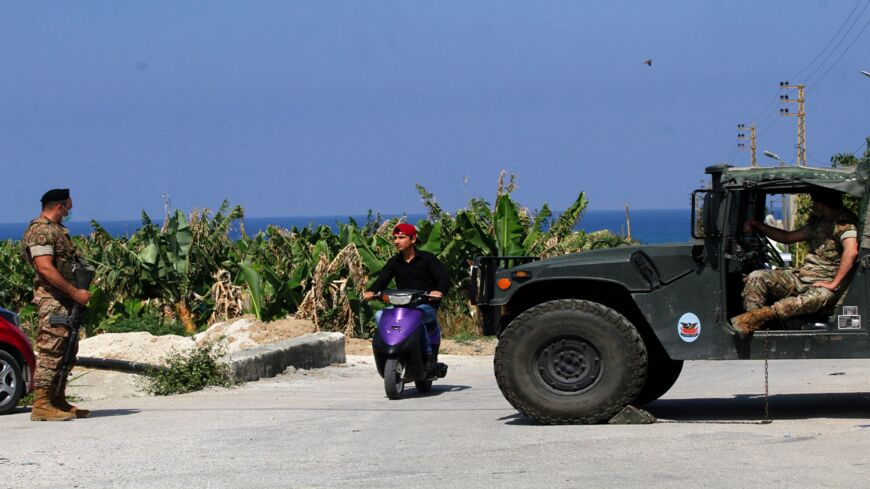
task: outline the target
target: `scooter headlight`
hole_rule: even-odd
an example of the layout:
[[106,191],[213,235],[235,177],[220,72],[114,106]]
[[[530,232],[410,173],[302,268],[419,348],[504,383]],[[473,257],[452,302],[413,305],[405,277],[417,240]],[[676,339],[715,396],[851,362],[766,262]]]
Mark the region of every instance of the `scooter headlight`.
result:
[[411,295],[388,295],[389,303],[396,305],[408,305],[411,301]]

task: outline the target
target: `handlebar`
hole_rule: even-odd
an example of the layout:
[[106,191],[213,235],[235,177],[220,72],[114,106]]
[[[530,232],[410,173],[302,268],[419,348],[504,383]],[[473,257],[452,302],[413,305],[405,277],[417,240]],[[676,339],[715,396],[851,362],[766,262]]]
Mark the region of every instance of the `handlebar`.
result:
[[373,296],[370,300],[380,300],[389,303],[388,296],[393,295],[399,295],[410,296],[413,300],[414,296],[420,298],[425,298],[431,301],[441,301],[444,297],[429,294],[429,291],[410,289],[385,289],[385,290],[373,292]]

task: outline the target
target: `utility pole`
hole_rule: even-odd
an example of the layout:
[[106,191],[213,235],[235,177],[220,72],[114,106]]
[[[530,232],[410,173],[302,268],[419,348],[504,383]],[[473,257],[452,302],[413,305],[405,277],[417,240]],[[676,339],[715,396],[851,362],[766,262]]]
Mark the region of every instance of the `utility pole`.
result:
[[794,116],[798,117],[798,130],[797,159],[796,164],[799,166],[807,166],[806,154],[805,109],[805,98],[804,93],[805,85],[801,84],[795,85],[790,85],[788,81],[784,81],[780,83],[780,90],[788,90],[797,89],[798,93],[797,99],[791,99],[788,94],[780,95],[780,99],[781,103],[797,103],[797,113],[791,113],[788,107],[780,108],[780,114],[784,116]]
[[[743,140],[750,139],[751,159],[751,167],[757,167],[757,159],[756,154],[757,150],[756,141],[756,126],[752,125],[749,127],[750,131],[750,135],[748,139],[743,131],[747,128],[744,124],[738,124],[737,127],[739,131],[737,138],[739,140]],[[738,142],[738,148],[742,150],[746,148],[745,143]]]

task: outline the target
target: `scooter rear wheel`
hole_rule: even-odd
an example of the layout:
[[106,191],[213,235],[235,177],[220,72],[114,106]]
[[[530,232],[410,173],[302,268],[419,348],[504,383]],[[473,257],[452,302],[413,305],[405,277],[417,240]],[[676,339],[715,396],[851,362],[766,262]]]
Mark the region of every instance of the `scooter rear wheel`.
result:
[[386,360],[384,368],[384,384],[387,397],[392,400],[399,399],[404,388],[404,381],[405,367],[404,362],[400,359],[390,358]]

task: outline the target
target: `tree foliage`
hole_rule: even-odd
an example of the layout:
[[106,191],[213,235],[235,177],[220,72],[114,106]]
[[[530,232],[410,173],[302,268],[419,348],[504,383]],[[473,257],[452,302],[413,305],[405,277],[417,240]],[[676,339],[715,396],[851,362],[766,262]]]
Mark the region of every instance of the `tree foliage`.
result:
[[[129,236],[115,238],[93,220],[91,235],[75,240],[97,272],[88,319],[89,332],[127,330],[138,321],[155,330],[180,322],[190,334],[210,323],[250,312],[264,322],[291,314],[312,318],[319,328],[367,337],[373,326],[372,317],[379,304],[362,302],[361,295],[394,252],[391,235],[393,227],[406,218],[382,220],[370,212],[364,226],[351,219],[333,229],[326,225],[284,229],[273,226],[251,237],[243,231],[244,210],[225,201],[214,214],[205,208],[186,215],[178,210],[168,211],[160,227],[143,212],[139,229]],[[416,186],[429,215],[417,222],[419,248],[434,254],[446,265],[453,286],[441,313],[453,315],[446,323],[467,323],[471,310],[467,295],[469,262],[479,255],[521,256],[526,255],[546,256],[629,244],[626,239],[606,231],[586,232],[577,228],[588,202],[582,191],[572,205],[555,216],[546,203],[535,213],[521,206],[511,197],[516,185],[514,175],[506,183],[502,172],[493,204],[477,197],[451,215],[443,210],[432,194],[421,185]],[[23,310],[32,298],[32,270],[18,258],[17,243],[10,241],[0,243],[0,298],[7,307]],[[231,230],[240,229],[241,237],[231,240]]]

